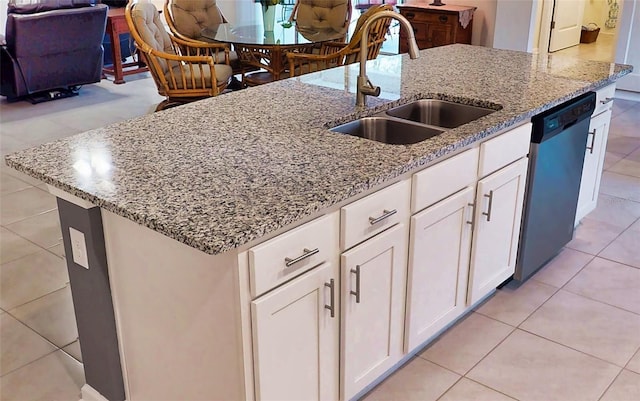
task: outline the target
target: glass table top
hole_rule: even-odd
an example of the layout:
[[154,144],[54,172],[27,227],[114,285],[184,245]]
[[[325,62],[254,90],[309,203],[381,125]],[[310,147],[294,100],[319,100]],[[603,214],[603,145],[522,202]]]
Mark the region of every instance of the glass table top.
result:
[[340,39],[346,35],[347,27],[339,32],[333,28],[320,28],[300,26],[294,23],[289,26],[285,23],[275,23],[273,31],[265,31],[262,24],[242,25],[227,23],[223,23],[218,25],[203,29],[202,36],[209,39],[221,42],[250,45],[282,45],[282,46],[321,42]]

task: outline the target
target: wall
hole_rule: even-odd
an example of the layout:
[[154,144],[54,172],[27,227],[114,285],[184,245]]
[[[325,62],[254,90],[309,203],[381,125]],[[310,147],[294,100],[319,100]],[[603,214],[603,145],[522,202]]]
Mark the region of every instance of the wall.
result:
[[620,79],[617,85],[617,89],[640,92],[640,50],[640,17],[640,4],[635,0],[625,0],[621,6],[621,11],[619,19],[619,30],[616,51],[615,63],[630,64],[634,66],[634,71],[630,74]]
[[493,47],[501,49],[525,51],[530,52],[534,50],[534,39],[536,36],[536,17],[538,6],[536,0],[521,0],[517,1],[509,0],[498,0],[495,21],[495,26],[493,43]]

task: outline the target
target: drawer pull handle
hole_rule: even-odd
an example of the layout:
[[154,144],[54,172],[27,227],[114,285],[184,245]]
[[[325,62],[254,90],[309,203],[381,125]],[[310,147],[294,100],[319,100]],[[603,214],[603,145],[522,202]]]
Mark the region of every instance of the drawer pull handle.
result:
[[589,135],[592,135],[591,145],[589,146],[587,146],[587,151],[588,149],[590,153],[593,154],[595,142],[595,139],[597,130],[594,129],[593,131],[589,132]]
[[356,285],[356,289],[355,291],[351,290],[350,294],[355,296],[356,298],[356,303],[360,303],[360,266],[356,264],[356,268],[350,270],[351,273],[355,273],[356,277],[356,282],[355,287]]
[[489,198],[488,207],[488,208],[487,212],[483,212],[482,214],[486,216],[487,216],[487,222],[490,222],[492,208],[493,194],[493,190],[490,190],[488,195],[486,194],[483,196]]
[[614,98],[606,97],[605,100],[603,100],[599,101],[603,104],[606,104],[611,102],[615,99]]
[[408,13],[404,16],[408,19],[413,19],[415,17],[415,13]]
[[329,309],[330,311],[330,315],[333,319],[335,316],[335,282],[333,278],[331,278],[329,283],[324,283],[325,287],[329,287],[330,289],[330,305],[324,305],[325,309]]
[[440,15],[442,16],[439,16],[439,21],[444,23],[445,22],[449,21],[448,20],[448,17],[444,15]]
[[465,222],[473,227],[474,224],[473,221],[474,212],[475,204],[473,203],[468,203],[468,207],[470,207],[472,212],[471,213],[471,220],[468,220]]
[[319,248],[314,248],[316,249],[310,250],[304,247],[304,254],[300,256],[292,259],[287,257],[285,257],[285,263],[286,267],[289,267],[297,263],[318,253],[319,253]]
[[374,225],[384,220],[397,213],[396,209],[391,210],[391,211],[384,209],[382,215],[378,217],[369,217],[370,225]]

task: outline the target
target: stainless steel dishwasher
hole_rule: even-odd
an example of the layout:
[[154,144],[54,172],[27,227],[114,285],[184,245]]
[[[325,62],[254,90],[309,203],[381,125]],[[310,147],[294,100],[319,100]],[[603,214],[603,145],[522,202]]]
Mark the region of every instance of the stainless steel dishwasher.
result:
[[532,118],[533,125],[528,175],[520,240],[514,279],[523,282],[532,275],[557,254],[573,238],[574,224],[591,114],[595,108],[596,98],[595,92],[589,92]]

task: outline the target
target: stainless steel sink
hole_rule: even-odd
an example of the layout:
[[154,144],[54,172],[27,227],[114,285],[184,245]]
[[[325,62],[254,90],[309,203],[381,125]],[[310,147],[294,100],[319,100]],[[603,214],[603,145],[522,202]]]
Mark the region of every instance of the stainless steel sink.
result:
[[366,117],[332,128],[331,131],[351,135],[376,141],[388,144],[399,144],[404,145],[417,143],[437,135],[443,132],[443,130],[379,116]]
[[492,109],[440,100],[432,99],[422,99],[387,111],[386,113],[391,116],[424,124],[447,128],[454,128],[470,122],[496,111]]

